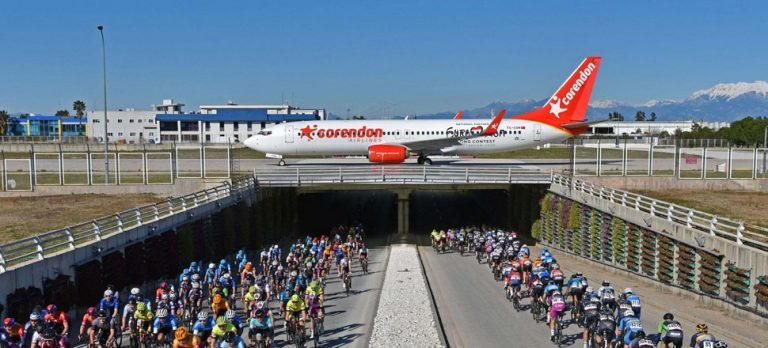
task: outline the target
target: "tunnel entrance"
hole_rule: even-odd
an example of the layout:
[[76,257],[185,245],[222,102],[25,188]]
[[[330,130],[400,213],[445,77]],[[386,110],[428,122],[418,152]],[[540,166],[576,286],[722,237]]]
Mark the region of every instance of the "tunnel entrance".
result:
[[485,189],[445,189],[339,190],[316,190],[297,193],[299,234],[315,234],[326,233],[339,224],[353,224],[362,223],[370,236],[384,237],[406,229],[411,234],[427,235],[433,228],[442,229],[473,225],[485,225],[513,230],[525,237],[530,235],[530,227],[540,214],[539,202],[546,192],[548,185],[527,185],[517,184],[499,188]]

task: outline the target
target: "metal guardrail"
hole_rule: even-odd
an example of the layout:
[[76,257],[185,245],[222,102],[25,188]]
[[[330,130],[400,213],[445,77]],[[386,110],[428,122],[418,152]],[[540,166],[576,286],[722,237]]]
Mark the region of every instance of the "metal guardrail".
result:
[[355,183],[402,184],[495,184],[518,183],[536,183],[547,184],[551,183],[552,171],[529,170],[499,167],[451,167],[424,166],[420,167],[410,166],[346,166],[337,168],[319,167],[302,167],[267,170],[254,170],[253,174],[257,177],[261,186],[304,186],[320,184]]
[[165,201],[140,207],[101,217],[88,222],[66,227],[5,244],[0,245],[0,274],[27,262],[43,260],[45,258],[82,247],[139,226],[153,223],[170,216],[184,213],[188,210],[209,202],[213,202],[237,193],[254,188],[258,184],[253,176],[244,176],[233,179],[231,184],[226,181],[223,185],[182,196],[169,199]]
[[632,207],[636,210],[641,211],[653,216],[684,225],[690,228],[735,242],[740,245],[747,245],[763,251],[768,251],[768,228],[758,226],[712,214],[630,192],[601,186],[582,180],[558,174],[552,174],[552,185],[558,185],[571,188],[572,190],[628,207]]

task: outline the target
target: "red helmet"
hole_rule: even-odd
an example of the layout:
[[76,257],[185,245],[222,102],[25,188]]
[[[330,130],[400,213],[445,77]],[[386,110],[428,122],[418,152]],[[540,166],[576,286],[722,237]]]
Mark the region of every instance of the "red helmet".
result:
[[87,314],[91,315],[95,315],[96,314],[96,310],[95,307],[89,307],[87,310]]
[[52,313],[57,311],[57,308],[55,304],[49,304],[47,308],[48,313]]
[[9,317],[4,320],[4,325],[7,326],[13,326],[15,323],[14,319]]
[[167,284],[166,282],[162,282],[160,285],[161,288],[165,289],[167,288]]

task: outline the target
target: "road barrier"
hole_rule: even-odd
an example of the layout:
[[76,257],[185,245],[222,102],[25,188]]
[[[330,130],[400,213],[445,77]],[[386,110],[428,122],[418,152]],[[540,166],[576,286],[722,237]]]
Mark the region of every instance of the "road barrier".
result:
[[468,184],[550,184],[553,172],[513,168],[486,166],[478,167],[440,166],[383,166],[308,167],[285,168],[270,170],[254,170],[253,174],[257,177],[261,186],[305,186],[323,184],[357,183],[364,184]]
[[545,244],[581,257],[658,281],[663,284],[720,300],[739,308],[768,318],[768,232],[765,228],[722,217],[625,191],[602,187],[582,180],[554,174],[550,192],[542,201],[539,238]]
[[115,214],[109,215],[87,222],[51,231],[31,237],[0,245],[0,274],[30,263],[40,261],[46,258],[87,246],[123,232],[144,225],[152,226],[161,220],[183,214],[192,214],[191,209],[254,189],[257,185],[256,179],[252,176],[241,176],[219,186],[161,202],[123,211]]

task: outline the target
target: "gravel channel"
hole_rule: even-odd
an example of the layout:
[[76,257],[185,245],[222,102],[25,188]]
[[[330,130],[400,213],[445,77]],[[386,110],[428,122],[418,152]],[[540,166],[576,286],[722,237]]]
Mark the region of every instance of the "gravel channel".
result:
[[379,304],[374,322],[373,332],[369,343],[369,347],[442,347],[431,306],[431,302],[418,256],[416,247],[411,245],[405,246],[392,245]]

